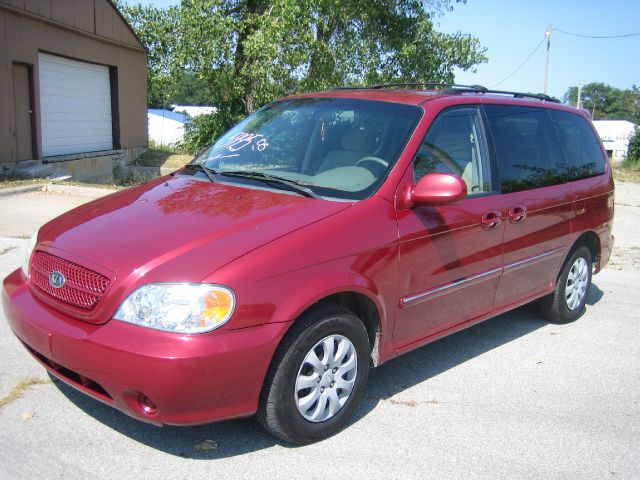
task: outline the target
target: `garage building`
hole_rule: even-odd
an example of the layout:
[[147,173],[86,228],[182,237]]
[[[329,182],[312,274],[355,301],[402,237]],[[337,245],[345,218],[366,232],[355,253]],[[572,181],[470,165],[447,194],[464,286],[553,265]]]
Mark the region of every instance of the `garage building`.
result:
[[76,179],[102,179],[111,175],[114,166],[137,156],[147,146],[146,89],[146,50],[110,0],[0,0],[0,174],[15,171],[29,171],[44,174],[70,174]]

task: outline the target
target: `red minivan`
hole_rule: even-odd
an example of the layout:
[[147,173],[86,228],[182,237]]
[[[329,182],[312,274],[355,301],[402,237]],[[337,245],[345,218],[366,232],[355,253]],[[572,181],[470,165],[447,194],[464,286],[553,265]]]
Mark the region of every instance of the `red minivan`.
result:
[[4,279],[3,305],[13,331],[31,354],[55,377],[135,418],[158,425],[192,425],[256,414],[263,426],[282,440],[302,444],[325,438],[346,425],[363,394],[370,368],[440,338],[536,299],[549,321],[567,323],[582,314],[592,278],[609,259],[613,242],[614,185],[608,159],[587,115],[545,96],[491,91],[481,87],[447,86],[438,90],[398,88],[386,85],[293,96],[271,103],[244,120],[178,172],[83,205],[44,225],[32,240],[23,266]]

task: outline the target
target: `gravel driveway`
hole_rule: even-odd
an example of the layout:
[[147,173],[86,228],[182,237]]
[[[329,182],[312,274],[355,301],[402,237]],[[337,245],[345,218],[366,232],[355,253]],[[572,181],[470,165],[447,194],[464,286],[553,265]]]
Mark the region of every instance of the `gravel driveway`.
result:
[[[0,335],[2,358],[0,365],[0,479],[84,479],[90,477],[111,479],[290,478],[417,478],[456,479],[474,478],[565,479],[640,478],[640,277],[640,185],[618,182],[616,198],[616,246],[611,266],[595,277],[586,313],[577,323],[561,326],[548,324],[531,309],[521,308],[412,352],[373,370],[364,400],[351,426],[332,438],[306,447],[291,447],[273,440],[252,418],[191,428],[159,428],[138,422],[52,379],[26,352],[9,329],[0,310]],[[20,264],[26,240],[6,231],[12,220],[6,210],[22,197],[0,196],[0,274],[2,278]],[[59,193],[33,192],[22,195],[41,195],[41,205],[63,210]],[[43,217],[42,206],[34,220],[24,212],[21,237]]]

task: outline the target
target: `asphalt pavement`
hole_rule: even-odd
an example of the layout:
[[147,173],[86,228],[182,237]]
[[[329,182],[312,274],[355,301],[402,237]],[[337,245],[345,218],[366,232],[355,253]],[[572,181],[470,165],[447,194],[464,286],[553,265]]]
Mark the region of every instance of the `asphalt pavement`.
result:
[[[156,427],[141,423],[51,378],[26,352],[7,326],[4,313],[0,311],[0,479],[84,479],[89,477],[109,479],[292,478],[403,478],[467,479],[471,478],[566,479],[640,478],[640,279],[635,242],[617,234],[625,254],[614,258],[613,265],[595,276],[585,315],[575,323],[561,326],[548,324],[531,308],[520,308],[405,355],[372,371],[365,397],[351,425],[330,439],[309,446],[293,447],[273,439],[252,418],[197,427]],[[31,194],[0,195],[0,279],[21,264],[26,238],[43,218],[90,198],[73,195],[48,195],[31,217],[16,204]],[[617,209],[616,229],[623,233],[640,225],[640,204],[628,203],[616,195],[623,208]],[[21,229],[8,230],[16,222],[15,215],[20,215]]]

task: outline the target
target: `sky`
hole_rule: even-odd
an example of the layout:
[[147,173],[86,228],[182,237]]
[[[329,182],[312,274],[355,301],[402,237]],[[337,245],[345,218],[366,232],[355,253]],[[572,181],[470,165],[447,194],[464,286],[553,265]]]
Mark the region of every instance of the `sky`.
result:
[[[468,33],[479,39],[481,45],[487,48],[488,62],[478,66],[475,73],[456,70],[456,83],[477,84],[491,88],[538,93],[543,91],[546,54],[546,41],[542,43],[526,64],[506,80],[529,56],[544,37],[548,26],[580,35],[604,36],[640,33],[640,0],[467,0],[467,4],[455,4],[454,10],[436,18],[436,29],[446,33]],[[569,87],[581,83],[602,82],[623,89],[640,84],[640,35],[625,38],[605,39],[579,38],[554,29],[551,35],[548,80],[548,94],[561,98]],[[178,0],[128,0],[128,3],[151,4],[159,8],[177,4]]]

